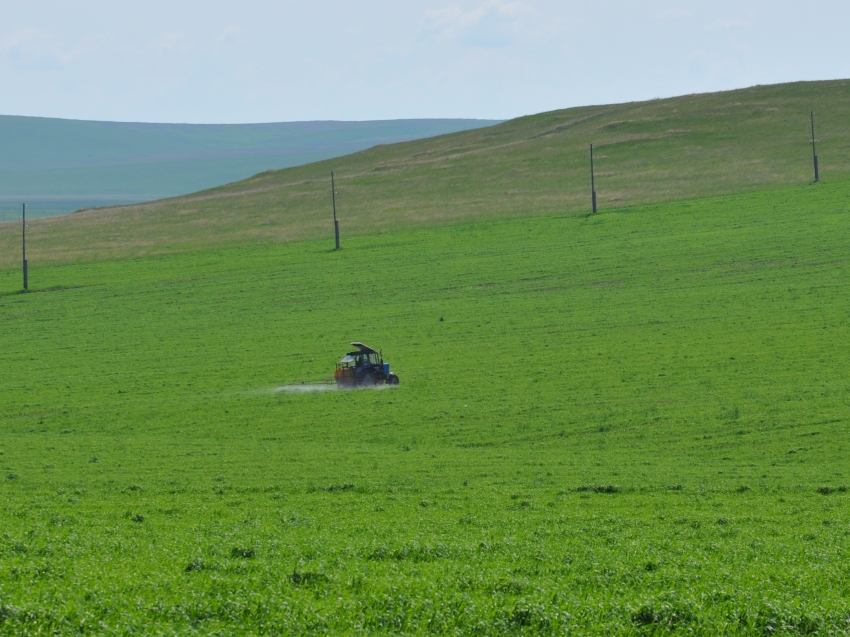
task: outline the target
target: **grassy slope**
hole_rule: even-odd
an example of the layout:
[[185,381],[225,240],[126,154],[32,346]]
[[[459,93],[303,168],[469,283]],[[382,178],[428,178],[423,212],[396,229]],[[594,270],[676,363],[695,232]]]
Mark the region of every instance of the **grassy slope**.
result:
[[143,201],[188,193],[238,180],[268,169],[292,166],[352,153],[375,145],[444,134],[495,123],[475,120],[409,120],[354,122],[300,122],[235,125],[146,124],[66,120],[28,117],[0,116],[0,212],[18,212],[21,201],[28,201],[32,216],[59,209],[68,212],[87,206]]
[[[690,96],[640,103],[570,109],[517,119],[495,127],[373,149],[343,158],[265,174],[204,193],[148,205],[84,213],[32,224],[32,261],[61,262],[169,252],[213,246],[239,245],[331,236],[329,174],[333,168],[338,174],[338,207],[344,236],[468,220],[587,210],[589,198],[588,143],[596,143],[599,199],[603,208],[745,191],[770,186],[808,183],[812,174],[809,139],[809,110],[817,110],[823,181],[842,179],[850,170],[850,81],[834,81],[760,87],[724,93]],[[17,227],[0,227],[0,254],[6,266],[17,261]]]
[[[32,280],[41,293],[16,295],[18,271],[0,273],[3,366],[0,372],[0,631],[196,634],[307,633],[626,634],[659,631],[705,634],[839,634],[848,628],[850,521],[848,450],[847,280],[850,273],[850,183],[842,182],[611,211],[592,217],[553,215],[348,238],[343,252],[330,252],[325,240],[36,269]],[[382,347],[403,381],[395,390],[297,394],[272,392],[280,383],[323,378],[355,337]]]

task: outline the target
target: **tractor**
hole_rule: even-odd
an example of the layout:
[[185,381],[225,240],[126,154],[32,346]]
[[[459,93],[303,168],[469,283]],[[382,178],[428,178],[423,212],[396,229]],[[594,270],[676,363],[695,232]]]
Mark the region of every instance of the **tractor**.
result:
[[358,350],[346,354],[337,364],[334,376],[338,387],[342,388],[363,387],[371,387],[379,384],[398,385],[400,380],[397,375],[390,372],[390,364],[383,361],[382,353],[360,342],[354,342],[350,344]]

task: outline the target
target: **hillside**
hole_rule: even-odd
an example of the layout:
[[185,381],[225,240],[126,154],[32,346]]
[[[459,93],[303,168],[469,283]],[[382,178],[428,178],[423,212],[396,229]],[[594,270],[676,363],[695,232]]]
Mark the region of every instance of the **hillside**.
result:
[[[597,187],[601,209],[807,183],[812,180],[809,112],[816,110],[822,183],[850,176],[850,80],[755,87],[736,91],[617,105],[576,108],[520,118],[493,127],[374,148],[345,157],[257,175],[243,181],[188,196],[148,204],[84,212],[31,224],[31,261],[38,263],[114,258],[224,246],[331,237],[330,170],[337,173],[337,204],[343,237],[417,226],[429,226],[468,220],[555,213],[586,213],[589,206],[588,144],[596,144]],[[7,225],[0,229],[3,265],[17,262],[18,229]]]
[[345,122],[324,121],[234,125],[161,124],[84,121],[29,117],[0,116],[0,220],[16,218],[22,201],[27,201],[32,217],[71,212],[81,208],[138,202],[185,194],[239,180],[268,169],[294,166],[351,153],[377,145],[433,136],[489,125],[497,122],[477,120],[412,120]]

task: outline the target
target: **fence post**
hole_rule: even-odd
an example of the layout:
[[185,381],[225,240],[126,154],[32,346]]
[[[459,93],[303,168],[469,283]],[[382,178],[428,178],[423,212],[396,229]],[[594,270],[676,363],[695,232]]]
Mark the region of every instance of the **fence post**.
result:
[[594,163],[593,158],[593,144],[590,144],[590,166],[591,170],[592,202],[592,212],[594,215],[597,211],[597,195],[595,189]]
[[813,110],[811,113],[811,120],[812,142],[813,155],[814,171],[814,181],[817,182],[819,181],[819,174],[818,157],[816,151],[815,136],[814,117]]
[[335,241],[335,249],[338,250],[340,249],[340,243],[339,228],[336,211],[335,202],[335,187],[334,174],[332,170],[331,174],[332,182],[332,194],[333,216],[334,221]]
[[22,219],[22,257],[23,279],[23,287],[24,291],[28,291],[28,263],[26,257],[26,203],[23,204]]

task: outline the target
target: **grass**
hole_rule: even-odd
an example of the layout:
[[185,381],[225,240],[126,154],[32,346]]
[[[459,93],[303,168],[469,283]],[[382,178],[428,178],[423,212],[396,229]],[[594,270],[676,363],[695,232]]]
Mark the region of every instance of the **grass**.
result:
[[[0,272],[1,366],[0,386],[0,632],[7,634],[565,634],[845,634],[850,629],[848,428],[847,283],[850,265],[850,182],[844,181],[605,211],[601,215],[555,214],[347,237],[342,252],[328,251],[328,241],[279,243],[31,269],[32,294],[17,294],[19,272]],[[351,339],[380,346],[402,380],[398,389],[305,393],[275,392],[281,384],[325,379]]]
[[[575,108],[515,119],[493,127],[400,144],[381,146],[350,156],[279,171],[271,171],[231,185],[157,203],[88,212],[34,222],[30,233],[32,262],[65,263],[332,237],[329,172],[336,171],[340,222],[343,238],[481,220],[588,211],[590,196],[588,144],[595,143],[599,205],[607,209],[810,183],[812,176],[809,112],[816,110],[822,182],[841,181],[850,175],[850,81],[841,80],[757,87],[743,90],[626,104]],[[17,258],[19,227],[0,225],[0,267],[12,267]]]

